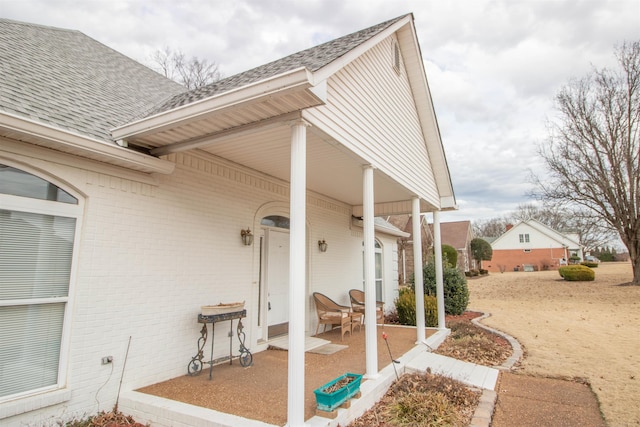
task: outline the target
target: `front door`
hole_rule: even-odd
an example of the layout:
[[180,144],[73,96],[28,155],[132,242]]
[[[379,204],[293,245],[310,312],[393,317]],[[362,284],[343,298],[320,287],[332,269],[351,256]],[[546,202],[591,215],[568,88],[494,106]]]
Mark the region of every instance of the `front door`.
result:
[[266,251],[265,252],[265,282],[268,335],[269,338],[288,333],[289,310],[289,231],[285,229],[277,229],[269,228],[265,230]]

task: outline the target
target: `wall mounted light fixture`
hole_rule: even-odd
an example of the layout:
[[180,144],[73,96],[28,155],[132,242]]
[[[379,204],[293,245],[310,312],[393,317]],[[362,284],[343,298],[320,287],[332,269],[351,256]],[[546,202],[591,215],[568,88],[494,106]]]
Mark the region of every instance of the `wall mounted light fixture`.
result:
[[241,234],[242,240],[244,245],[248,246],[252,245],[254,237],[249,227],[245,230],[243,229],[241,230]]
[[318,241],[319,250],[322,252],[326,252],[328,247],[328,246],[327,242],[323,239]]

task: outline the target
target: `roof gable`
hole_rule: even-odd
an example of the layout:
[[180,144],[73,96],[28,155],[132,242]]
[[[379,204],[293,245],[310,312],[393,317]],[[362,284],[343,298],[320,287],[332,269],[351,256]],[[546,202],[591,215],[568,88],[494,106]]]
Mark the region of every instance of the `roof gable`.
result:
[[470,221],[457,221],[455,222],[446,222],[440,223],[441,235],[441,240],[443,244],[447,244],[457,249],[465,249],[470,242],[471,236],[471,225]]
[[579,242],[555,230],[536,220],[530,219],[528,220],[522,221],[517,224],[497,238],[491,244],[494,248],[498,247],[506,241],[510,236],[518,234],[524,234],[532,230],[548,239],[553,241],[559,244],[573,248],[579,248],[580,246]]
[[305,68],[312,72],[317,71],[338,59],[387,28],[408,15],[404,15],[373,26],[296,53],[238,74],[229,77],[216,82],[175,96],[153,109],[147,116],[153,115],[229,91],[244,86],[301,68]]

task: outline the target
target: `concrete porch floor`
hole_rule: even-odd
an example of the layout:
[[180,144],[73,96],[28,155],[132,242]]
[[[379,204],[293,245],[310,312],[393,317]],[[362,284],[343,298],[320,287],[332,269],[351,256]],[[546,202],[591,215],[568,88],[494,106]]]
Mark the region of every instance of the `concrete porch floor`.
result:
[[[122,393],[120,400],[120,410],[135,417],[138,421],[150,423],[154,426],[188,426],[201,427],[236,426],[283,426],[287,419],[287,352],[280,350],[267,350],[254,355],[252,367],[242,368],[239,363],[218,365],[213,368],[213,379],[209,381],[208,366],[200,375],[192,377],[187,375],[137,390]],[[361,387],[362,397],[353,401],[350,409],[338,409],[339,416],[333,419],[315,416],[316,401],[313,390],[347,372],[364,374],[366,369],[364,329],[341,341],[338,329],[317,336],[337,344],[343,344],[349,347],[332,354],[305,353],[305,413],[306,425],[312,427],[345,425],[375,403],[395,379],[395,371],[385,342],[381,336],[383,329],[387,334],[392,356],[401,362],[394,367],[400,375],[406,371],[420,370],[421,365],[432,363],[425,345],[415,345],[416,335],[415,328],[387,325],[383,327],[379,325],[377,329],[379,378],[364,380]],[[465,376],[481,382],[475,386],[493,389],[498,372],[484,371],[470,374],[468,370],[475,368],[447,366],[447,369],[461,370],[466,368]],[[439,331],[427,329],[428,345],[434,347],[444,340],[448,331]],[[447,363],[437,360],[432,370],[436,372]]]

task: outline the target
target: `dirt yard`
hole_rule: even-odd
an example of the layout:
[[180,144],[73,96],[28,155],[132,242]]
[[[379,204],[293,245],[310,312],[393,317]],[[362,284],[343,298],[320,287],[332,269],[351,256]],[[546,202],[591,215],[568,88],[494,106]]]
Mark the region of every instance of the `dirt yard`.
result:
[[640,425],[640,340],[638,336],[640,329],[640,286],[618,286],[630,282],[632,274],[630,263],[603,263],[595,269],[596,277],[594,282],[564,282],[556,271],[493,273],[486,277],[470,280],[469,285],[471,297],[468,309],[488,312],[492,315],[482,323],[508,333],[518,339],[525,349],[525,357],[519,371],[523,374],[561,378],[584,378],[590,383],[600,402],[602,411],[607,422],[611,427]]

